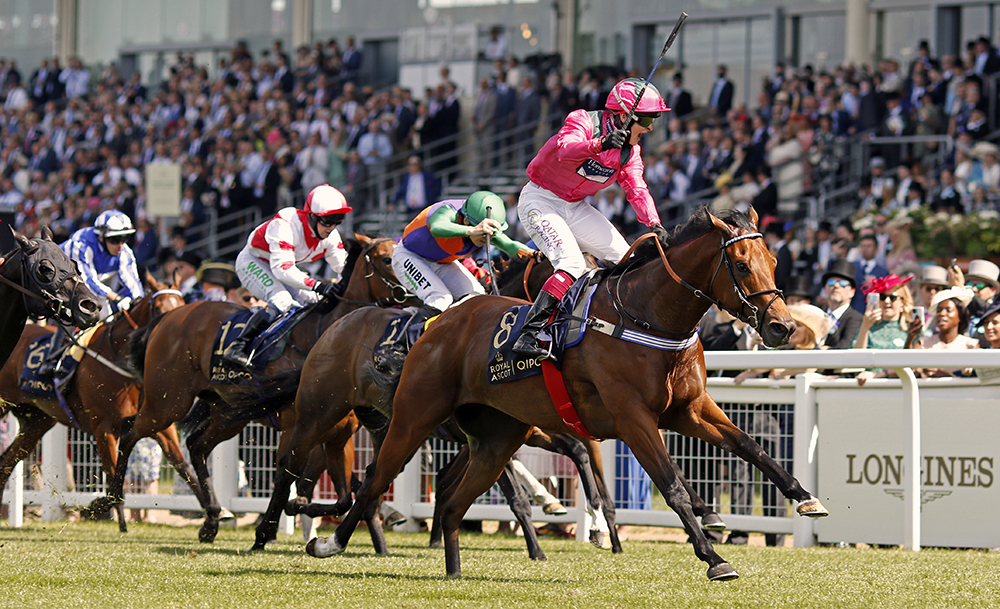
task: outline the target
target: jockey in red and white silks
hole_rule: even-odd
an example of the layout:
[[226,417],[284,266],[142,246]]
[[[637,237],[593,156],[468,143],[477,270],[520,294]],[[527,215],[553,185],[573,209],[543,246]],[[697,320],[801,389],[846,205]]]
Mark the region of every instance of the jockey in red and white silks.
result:
[[224,358],[238,364],[249,365],[246,348],[252,338],[265,328],[280,313],[285,313],[294,305],[303,305],[316,302],[321,297],[330,297],[338,294],[339,288],[337,282],[318,280],[300,269],[296,265],[325,259],[333,274],[338,278],[346,262],[347,254],[339,233],[336,228],[351,210],[341,192],[326,184],[314,188],[307,197],[303,211],[292,207],[279,210],[276,215],[256,228],[248,238],[247,244],[237,257],[236,272],[243,285],[256,297],[269,303],[266,307],[255,312],[238,337],[225,351]]
[[586,271],[585,251],[608,263],[617,263],[628,250],[628,243],[608,219],[583,199],[616,182],[620,183],[641,224],[662,231],[658,214],[643,177],[644,168],[638,143],[642,134],[651,131],[653,120],[668,109],[658,91],[651,85],[646,86],[635,110],[636,121],[627,129],[623,122],[635,103],[644,82],[630,77],[616,84],[606,102],[607,110],[590,112],[578,109],[568,115],[562,128],[546,142],[526,170],[530,181],[521,191],[518,206],[518,216],[523,226],[538,248],[550,259],[555,271],[543,287],[528,316],[521,336],[512,349],[525,356],[542,357],[547,353],[537,344],[536,335],[568,287]]

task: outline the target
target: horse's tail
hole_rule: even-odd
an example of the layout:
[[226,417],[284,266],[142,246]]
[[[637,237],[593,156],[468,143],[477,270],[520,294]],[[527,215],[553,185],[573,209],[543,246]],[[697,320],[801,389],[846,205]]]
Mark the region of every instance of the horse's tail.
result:
[[127,347],[126,362],[129,368],[141,377],[144,373],[144,360],[150,334],[162,319],[164,315],[160,315],[153,319],[145,327],[137,329],[130,334],[127,341]]
[[178,431],[184,432],[190,434],[202,423],[209,419],[211,408],[211,403],[200,398],[196,398],[188,412],[181,421],[176,424]]
[[298,387],[302,371],[300,366],[285,371],[270,375],[255,375],[253,381],[247,383],[246,388],[227,398],[227,406],[225,412],[225,417],[232,422],[252,421],[279,412],[293,403]]

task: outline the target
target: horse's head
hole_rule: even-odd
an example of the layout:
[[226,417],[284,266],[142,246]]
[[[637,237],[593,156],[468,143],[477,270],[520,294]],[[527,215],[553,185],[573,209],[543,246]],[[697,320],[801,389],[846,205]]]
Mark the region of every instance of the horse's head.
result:
[[364,265],[356,265],[345,295],[349,299],[374,303],[384,307],[396,304],[412,304],[413,295],[399,282],[392,268],[392,254],[396,244],[393,239],[384,237],[370,238],[361,234],[355,234],[355,238],[362,247],[361,255],[364,260]]
[[185,304],[183,295],[179,288],[179,277],[175,272],[172,284],[158,282],[147,270],[145,280],[150,292],[147,296],[147,300],[149,304],[149,311],[148,318],[151,319],[181,306]]
[[757,230],[758,215],[751,207],[747,214],[750,224],[750,230],[731,224],[708,212],[709,217],[722,239],[720,264],[727,270],[727,277],[717,272],[714,278],[712,289],[718,300],[729,312],[755,328],[765,344],[770,347],[780,346],[787,343],[795,327],[780,290],[776,288],[774,281],[775,257],[768,249],[762,236]]
[[86,328],[98,322],[100,317],[101,303],[81,279],[74,261],[67,256],[52,240],[52,234],[48,227],[43,227],[41,238],[29,239],[14,230],[14,235],[19,247],[20,285],[31,293],[25,300],[29,313],[37,317],[52,317],[65,324]]

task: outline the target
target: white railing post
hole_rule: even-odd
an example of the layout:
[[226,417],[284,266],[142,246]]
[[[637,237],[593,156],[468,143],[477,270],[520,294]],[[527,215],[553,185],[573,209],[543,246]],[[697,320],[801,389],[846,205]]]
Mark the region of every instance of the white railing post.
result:
[[24,461],[22,460],[13,469],[10,478],[10,498],[8,508],[8,525],[13,528],[23,527],[24,496]]
[[56,425],[42,437],[42,475],[43,479],[42,498],[42,520],[46,522],[58,521],[64,517],[62,506],[63,495],[67,488],[67,479],[69,463],[68,452],[68,429],[63,425]]
[[616,440],[603,440],[600,445],[600,449],[602,457],[603,473],[608,492],[611,498],[613,505],[617,504],[616,465]]
[[576,494],[577,498],[576,515],[576,529],[575,540],[581,542],[589,542],[589,533],[593,520],[587,511],[587,498],[579,473],[576,478]]
[[921,545],[921,516],[920,512],[921,504],[920,472],[921,444],[920,406],[919,391],[914,373],[910,367],[894,368],[902,383],[903,411],[904,458],[903,468],[904,494],[904,515],[903,548],[919,552]]
[[232,510],[231,501],[239,495],[239,433],[236,436],[217,445],[212,451],[208,459],[211,467],[211,473],[217,500],[222,508]]
[[419,532],[419,527],[414,518],[414,506],[420,502],[420,497],[422,473],[422,460],[421,456],[425,446],[420,447],[393,482],[393,499],[391,503],[402,514],[408,519],[403,526],[403,532]]
[[[816,391],[811,383],[822,376],[814,373],[804,373],[795,377],[795,392],[793,438],[793,474],[808,493],[818,494],[818,466],[816,455],[818,439]],[[793,516],[793,542],[795,547],[807,547],[817,545],[813,518]]]

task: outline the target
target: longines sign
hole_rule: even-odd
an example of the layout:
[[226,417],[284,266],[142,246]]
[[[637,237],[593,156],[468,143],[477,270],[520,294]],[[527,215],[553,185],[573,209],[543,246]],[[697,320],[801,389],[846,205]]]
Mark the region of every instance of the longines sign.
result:
[[[833,389],[817,391],[819,407],[819,442],[818,446],[819,496],[832,514],[815,525],[820,542],[899,544],[903,542],[903,410],[899,391],[875,390],[862,394]],[[1000,460],[1000,444],[995,437],[1000,425],[1000,400],[970,399],[921,391],[921,545],[953,547],[1000,547],[1000,521],[989,507],[1000,502],[1000,481],[997,477]]]

